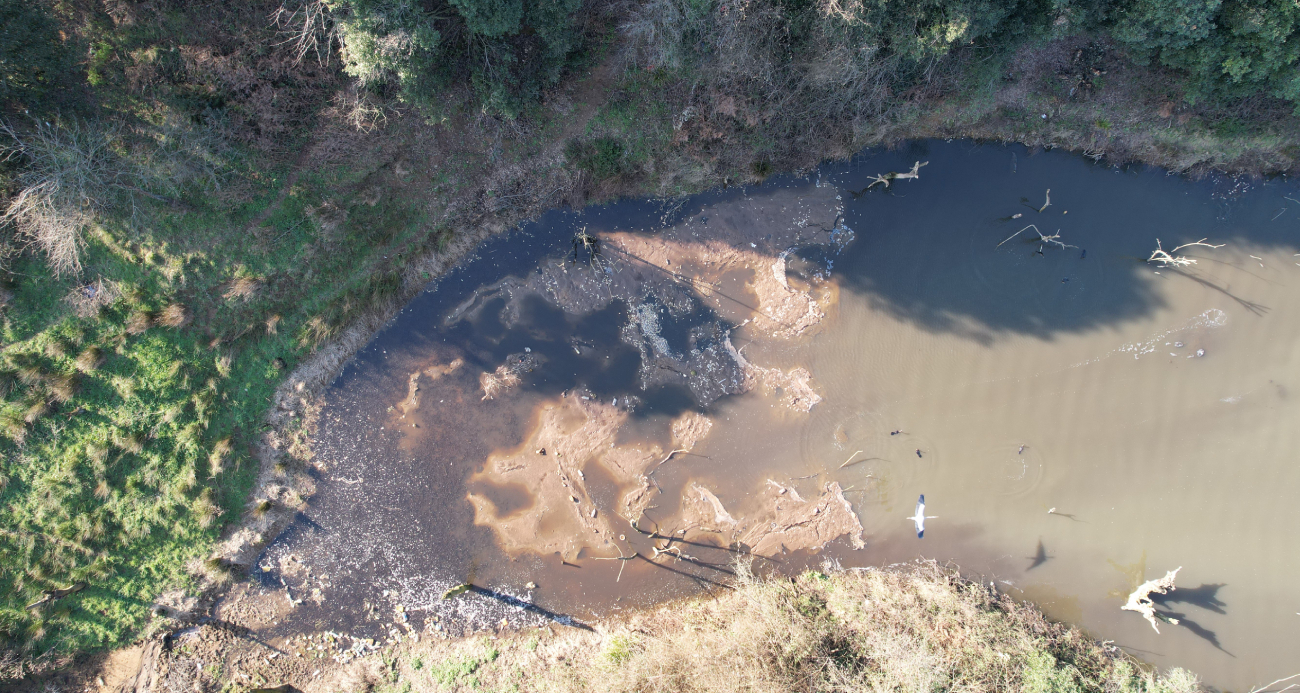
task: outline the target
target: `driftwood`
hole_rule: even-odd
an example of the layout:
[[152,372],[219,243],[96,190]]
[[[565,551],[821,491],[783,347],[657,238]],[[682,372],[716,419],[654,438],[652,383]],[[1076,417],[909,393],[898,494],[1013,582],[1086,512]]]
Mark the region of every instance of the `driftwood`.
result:
[[81,591],[87,587],[87,583],[79,582],[68,587],[57,589],[44,591],[40,599],[28,605],[26,609],[32,609],[40,607]]
[[1206,243],[1207,238],[1203,238],[1198,241],[1181,245],[1170,251],[1164,251],[1161,246],[1161,242],[1157,238],[1157,247],[1146,261],[1149,263],[1154,262],[1159,263],[1161,267],[1183,267],[1197,264],[1195,259],[1182,256],[1174,256],[1178,251],[1186,247],[1201,246],[1213,249],[1222,248],[1225,244],[1214,245]]
[[1078,248],[1078,246],[1064,243],[1060,240],[1060,231],[1050,236],[1044,235],[1034,224],[1030,224],[1011,235],[998,244],[995,248],[1000,246],[1011,240],[1027,229],[1032,229],[1038,234],[1040,241],[1044,244],[1050,244],[1058,246],[1063,249],[1070,248]]
[[902,173],[892,171],[884,174],[877,174],[872,182],[864,190],[868,190],[875,185],[880,184],[884,184],[886,188],[890,187],[891,181],[899,179],[919,179],[919,168],[929,164],[925,162],[916,161],[910,172]]
[[849,191],[852,196],[856,199],[864,194],[876,185],[883,184],[886,188],[890,187],[892,181],[900,179],[919,179],[919,168],[929,164],[925,162],[916,161],[911,170],[907,172],[890,172],[875,175],[871,183],[866,187],[859,191]]
[[1151,593],[1163,594],[1176,589],[1174,582],[1177,573],[1181,567],[1168,572],[1165,577],[1157,580],[1150,580],[1138,586],[1129,596],[1127,601],[1120,609],[1138,612],[1150,623],[1155,631],[1159,633],[1157,617],[1175,625],[1179,623],[1177,619],[1158,614],[1155,610],[1155,605],[1150,597]]
[[[616,582],[621,581],[621,577],[626,561],[629,561],[639,557],[639,553],[635,552],[629,556],[624,555],[621,548],[616,546],[615,548],[619,551],[619,557],[597,557],[593,560],[613,560],[620,561],[620,567]],[[660,553],[656,550],[656,557]],[[633,527],[636,528],[635,523],[633,523]]]

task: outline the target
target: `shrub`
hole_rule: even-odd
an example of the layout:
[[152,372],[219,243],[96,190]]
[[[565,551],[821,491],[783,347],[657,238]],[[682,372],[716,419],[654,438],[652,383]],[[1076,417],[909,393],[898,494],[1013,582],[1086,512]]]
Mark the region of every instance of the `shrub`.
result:
[[1291,0],[1132,0],[1123,9],[1113,27],[1113,34],[1141,60],[1155,59],[1165,65],[1186,71],[1190,77],[1190,95],[1194,98],[1216,97],[1237,98],[1263,92],[1300,104],[1300,73],[1297,69],[1300,58],[1300,6]]
[[471,83],[479,104],[487,111],[512,117],[539,95],[542,88],[556,82],[578,43],[579,35],[573,16],[581,0],[458,0],[420,4],[397,0],[339,0],[329,3],[346,72],[370,89],[393,89],[401,99],[435,113],[443,110],[444,89],[454,84]]
[[613,138],[600,138],[589,142],[571,141],[566,147],[566,155],[570,162],[599,180],[614,178],[623,172],[625,147],[620,140]]

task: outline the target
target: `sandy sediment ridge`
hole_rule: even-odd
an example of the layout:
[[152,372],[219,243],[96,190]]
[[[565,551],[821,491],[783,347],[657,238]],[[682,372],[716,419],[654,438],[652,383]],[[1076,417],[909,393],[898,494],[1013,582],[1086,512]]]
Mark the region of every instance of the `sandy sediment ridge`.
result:
[[[614,442],[629,416],[627,409],[595,400],[586,394],[572,393],[539,406],[531,433],[518,448],[490,457],[483,469],[471,479],[471,485],[524,489],[532,501],[523,508],[502,513],[485,493],[472,491],[467,495],[475,511],[475,523],[493,529],[504,551],[559,555],[568,561],[585,548],[607,550],[619,546],[616,538],[639,522],[645,510],[661,491],[648,476],[674,455],[689,452],[708,434],[713,422],[697,412],[685,412],[671,423],[673,449],[667,452],[658,445],[619,445]],[[677,514],[658,520],[660,526],[673,528],[668,534],[689,540],[706,537],[724,545],[740,543],[756,555],[770,556],[791,551],[819,549],[845,535],[856,548],[863,547],[862,526],[837,483],[827,484],[819,496],[805,501],[794,488],[769,480],[750,511],[734,517],[713,491],[695,481],[684,489]],[[602,508],[587,487],[587,471],[592,464],[598,464],[619,486],[616,508]]]

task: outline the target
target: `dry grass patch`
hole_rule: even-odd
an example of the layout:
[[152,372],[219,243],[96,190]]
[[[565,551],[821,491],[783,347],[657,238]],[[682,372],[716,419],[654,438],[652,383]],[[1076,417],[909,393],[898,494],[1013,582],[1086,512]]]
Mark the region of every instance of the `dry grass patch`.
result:
[[258,280],[250,277],[238,277],[230,282],[222,295],[227,301],[242,300],[247,301],[254,297],[260,288],[261,284]]
[[142,334],[154,325],[154,314],[150,311],[141,309],[135,311],[128,317],[125,328],[127,333],[133,335]]
[[191,320],[191,316],[188,310],[182,305],[178,303],[173,303],[164,308],[157,319],[158,324],[166,327],[175,328],[179,328],[188,324]]
[[[897,569],[808,573],[796,579],[751,577],[742,565],[738,588],[697,600],[675,603],[588,631],[558,626],[505,636],[490,642],[475,639],[426,642],[410,647],[410,662],[422,662],[400,670],[401,685],[416,691],[494,689],[516,685],[527,691],[596,691],[650,693],[785,693],[796,691],[1068,691],[1189,693],[1200,690],[1194,676],[1178,669],[1159,677],[1116,648],[1101,645],[1076,629],[1048,622],[1037,609],[928,562]],[[452,678],[437,674],[471,659],[475,664],[464,676]]]

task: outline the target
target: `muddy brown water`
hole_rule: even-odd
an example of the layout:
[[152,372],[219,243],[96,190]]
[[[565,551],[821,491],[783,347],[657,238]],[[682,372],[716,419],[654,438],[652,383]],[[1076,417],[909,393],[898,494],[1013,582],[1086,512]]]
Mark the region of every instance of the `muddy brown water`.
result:
[[[1300,191],[1294,183],[1213,177],[1194,182],[1153,169],[1111,167],[1061,153],[936,140],[823,167],[809,176],[671,201],[630,201],[576,212],[559,210],[493,241],[411,303],[349,366],[328,392],[319,438],[320,490],[298,522],[267,549],[255,574],[264,587],[305,600],[264,631],[269,638],[317,628],[372,638],[552,621],[569,624],[682,595],[726,588],[738,558],[759,571],[792,572],[821,565],[876,566],[925,557],[945,561],[1162,667],[1185,665],[1219,688],[1245,689],[1300,671],[1296,434],[1300,402]],[[1134,585],[1178,567],[1178,589],[1158,600],[1160,611],[1181,622],[1155,630],[1137,614],[1119,608]],[[1159,241],[1166,250],[1203,238],[1220,248],[1193,246],[1177,252],[1196,263],[1164,268],[1145,261]],[[926,160],[919,177],[861,192],[878,172],[906,170]],[[921,539],[907,519],[922,492],[931,518]],[[442,592],[467,580],[480,589],[448,601]],[[580,228],[597,240],[598,252],[572,243]]]

